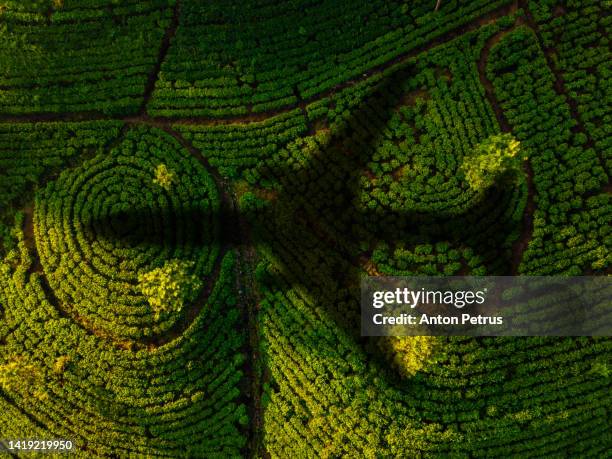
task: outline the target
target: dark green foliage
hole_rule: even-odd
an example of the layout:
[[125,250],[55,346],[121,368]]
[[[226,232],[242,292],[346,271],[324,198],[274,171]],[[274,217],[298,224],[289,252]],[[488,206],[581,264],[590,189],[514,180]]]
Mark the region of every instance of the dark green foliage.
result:
[[584,0],[565,3],[552,0],[528,3],[540,28],[545,47],[552,49],[554,64],[563,80],[568,97],[575,102],[576,112],[585,131],[579,140],[581,144],[590,144],[597,153],[608,175],[612,172],[612,146],[610,142],[610,125],[609,118],[612,113],[612,99],[610,95],[610,64],[612,57],[609,38],[610,27],[609,4],[596,0]]
[[61,8],[29,11],[13,2],[4,12],[0,9],[0,114],[17,114],[79,112],[100,112],[111,115],[135,113],[141,105],[148,76],[155,66],[162,37],[171,20],[174,0],[156,0],[145,2],[136,0],[74,1],[66,0]]
[[534,173],[535,198],[537,205],[534,215],[533,238],[526,253],[521,270],[531,274],[567,273],[581,274],[588,267],[599,269],[609,264],[610,233],[609,224],[612,213],[609,193],[598,193],[607,178],[593,147],[583,144],[580,134],[573,129],[577,121],[571,117],[570,108],[564,96],[555,91],[553,77],[533,32],[522,26],[507,36],[492,50],[487,71],[492,79],[496,94],[516,136],[530,160]]
[[401,2],[396,0],[359,2],[326,0],[316,3],[301,0],[294,2],[245,2],[237,0],[226,2],[202,2],[190,0],[182,2],[180,25],[165,62],[148,110],[151,115],[178,116],[232,116],[263,112],[291,106],[301,99],[309,99],[353,78],[360,77],[374,67],[462,26],[471,19],[511,2],[507,1],[469,1],[450,2],[435,14],[432,6],[420,1]]

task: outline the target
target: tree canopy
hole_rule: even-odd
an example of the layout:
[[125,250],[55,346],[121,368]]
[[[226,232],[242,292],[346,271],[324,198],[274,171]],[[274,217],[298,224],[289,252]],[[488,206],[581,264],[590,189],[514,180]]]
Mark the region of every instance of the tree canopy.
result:
[[470,187],[477,192],[482,192],[486,190],[502,178],[515,177],[520,168],[522,160],[520,142],[513,137],[511,133],[492,135],[479,144],[473,153],[465,157],[461,169]]
[[161,267],[139,275],[138,278],[141,291],[145,295],[155,314],[157,320],[162,314],[175,313],[180,312],[186,302],[193,300],[199,289],[201,284],[197,277],[189,272],[192,264],[183,261],[175,260],[167,262]]

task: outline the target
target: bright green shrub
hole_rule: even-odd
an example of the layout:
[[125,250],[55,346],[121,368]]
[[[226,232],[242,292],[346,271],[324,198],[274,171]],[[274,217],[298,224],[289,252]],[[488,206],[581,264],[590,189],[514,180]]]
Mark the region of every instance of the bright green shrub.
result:
[[185,262],[181,262],[177,260],[173,260],[165,263],[162,267],[147,272],[139,274],[138,279],[140,289],[155,313],[155,318],[158,319],[162,313],[166,314],[179,313],[183,308],[185,303],[194,300],[197,293],[201,287],[201,283],[197,277],[189,272],[192,265]]
[[520,168],[521,158],[519,155],[520,143],[509,134],[500,134],[485,139],[477,148],[473,154],[465,157],[460,169],[465,175],[470,188],[477,192],[482,193],[496,183],[500,177],[511,174],[516,174]]

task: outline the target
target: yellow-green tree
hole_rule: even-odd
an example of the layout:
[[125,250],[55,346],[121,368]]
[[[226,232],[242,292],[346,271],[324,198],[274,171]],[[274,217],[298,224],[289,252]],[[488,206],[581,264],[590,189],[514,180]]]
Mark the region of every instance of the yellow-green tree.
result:
[[175,180],[175,176],[173,172],[169,170],[165,164],[159,164],[155,171],[155,177],[154,182],[166,190],[170,189]]
[[173,260],[167,262],[161,267],[145,273],[141,273],[138,277],[140,289],[147,299],[155,314],[156,321],[163,314],[179,313],[186,302],[194,300],[201,286],[200,280],[194,275],[190,273],[193,263],[186,262],[178,260]]
[[387,336],[379,338],[378,345],[391,364],[403,378],[409,378],[437,361],[440,339],[433,336]]
[[43,371],[37,366],[33,365],[21,356],[14,357],[6,363],[0,365],[0,388],[6,392],[27,391],[35,397],[41,400],[45,399],[47,395],[44,389],[44,382],[45,380]]
[[486,190],[503,177],[515,177],[521,166],[521,162],[523,159],[521,155],[520,142],[511,135],[506,133],[493,135],[481,142],[472,154],[466,156],[460,168],[460,170],[464,175],[471,189],[479,193]]

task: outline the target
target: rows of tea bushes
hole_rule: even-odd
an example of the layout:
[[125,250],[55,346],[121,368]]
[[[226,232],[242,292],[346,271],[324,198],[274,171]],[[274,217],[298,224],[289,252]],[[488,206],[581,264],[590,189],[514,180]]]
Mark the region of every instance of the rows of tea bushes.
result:
[[[35,199],[34,230],[38,252],[46,277],[58,300],[91,326],[111,336],[134,339],[164,333],[185,316],[187,306],[178,297],[175,309],[158,316],[152,309],[156,298],[148,299],[138,278],[164,266],[167,261],[183,262],[189,274],[203,280],[212,275],[214,261],[219,253],[217,219],[219,211],[219,197],[211,176],[170,135],[158,130],[143,129],[130,129],[125,138],[112,151],[101,154],[75,168],[68,169],[37,194]],[[173,178],[165,188],[156,181],[156,170],[161,164]]]
[[[42,9],[33,2],[10,2],[3,6],[0,30],[0,114],[15,114],[81,112],[100,112],[125,115],[136,112],[142,103],[146,83],[157,62],[163,35],[172,22],[174,0],[156,0],[143,3],[136,0],[117,2],[113,0],[100,0],[75,1],[66,0],[62,2],[45,1]],[[27,4],[35,5],[28,10]]]
[[[74,443],[76,457],[111,457],[140,456],[239,457],[246,442],[244,432],[248,419],[245,406],[240,402],[244,335],[238,328],[240,313],[236,306],[234,254],[229,252],[223,260],[216,283],[200,312],[184,333],[160,347],[130,351],[122,348],[82,327],[73,320],[60,314],[50,302],[38,276],[23,285],[6,264],[0,265],[0,291],[2,302],[0,385],[0,429],[7,438],[69,439]],[[5,369],[17,362],[19,382],[13,381]]]
[[530,161],[534,172],[535,202],[537,207],[534,214],[532,239],[523,261],[522,272],[535,274],[564,273],[582,274],[587,268],[600,269],[609,265],[610,239],[609,224],[612,213],[609,193],[597,193],[609,181],[593,146],[586,141],[584,133],[574,130],[578,120],[572,118],[566,95],[555,89],[553,76],[533,31],[524,26],[506,35],[492,50],[487,67],[487,74],[493,83],[496,95],[516,136],[530,152]]
[[172,127],[179,132],[205,155],[209,162],[213,166],[224,176],[234,178],[241,177],[254,184],[260,180],[261,176],[260,171],[268,158],[282,146],[295,138],[305,134],[307,130],[307,125],[301,110],[296,109],[261,121],[246,123],[221,124],[212,126],[192,124],[177,124]]
[[354,456],[374,457],[378,455],[401,456],[408,452],[439,457],[489,457],[493,456],[552,457],[563,455],[593,457],[603,455],[609,446],[605,440],[608,427],[607,410],[611,404],[609,379],[592,371],[596,364],[605,362],[612,351],[609,340],[521,338],[509,339],[434,339],[433,354],[413,352],[408,358],[418,363],[419,372],[406,379],[395,373],[392,363],[378,354],[379,345],[373,340],[365,351],[357,338],[345,332],[346,316],[335,311],[342,297],[309,299],[302,295],[296,280],[280,281],[276,278],[262,306],[261,327],[265,339],[262,346],[270,367],[270,380],[265,389],[265,445],[273,457],[285,457],[299,451],[323,457]]
[[0,169],[2,176],[0,183],[0,202],[3,207],[7,205],[37,184],[44,173],[50,174],[57,173],[57,169],[76,155],[87,153],[100,153],[103,147],[118,135],[122,123],[118,121],[103,121],[99,122],[67,123],[46,123],[0,124]]
[[541,2],[529,2],[529,8],[536,22],[544,44],[550,54],[561,77],[568,96],[575,101],[577,112],[588,140],[592,144],[609,176],[612,169],[612,148],[610,144],[610,124],[608,120],[612,112],[612,104],[610,96],[610,62],[612,58],[609,42],[609,37],[612,30],[612,23],[609,16],[609,5],[595,0],[583,1],[575,1],[564,3],[552,0]]
[[268,1],[246,2],[234,1],[222,4],[181,1],[180,24],[165,61],[148,111],[153,115],[178,116],[234,116],[254,112],[262,112],[293,105],[303,98],[310,98],[350,79],[360,77],[374,66],[388,62],[402,53],[413,50],[491,11],[511,3],[507,0],[469,2],[465,1],[443,2],[439,12],[435,13],[431,4],[422,2],[374,1],[360,3],[327,1],[315,4],[306,1],[290,2],[272,2]]
[[[226,178],[238,179],[240,183],[245,182],[252,186],[272,189],[279,183],[271,172],[284,164],[293,164],[295,155],[299,157],[298,163],[304,159],[299,151],[306,141],[311,149],[316,145],[312,133],[328,131],[327,123],[347,115],[350,111],[376,83],[380,81],[382,75],[378,74],[363,81],[309,104],[302,109],[296,108],[264,119],[245,122],[235,121],[210,125],[190,122],[173,124],[172,128],[178,132],[202,152],[210,163]],[[292,148],[292,153],[286,150]]]
[[[16,124],[1,126],[2,189],[3,215],[16,217],[11,229],[14,249],[0,262],[0,423],[0,431],[8,438],[70,439],[74,444],[76,457],[141,456],[240,457],[246,443],[247,410],[243,402],[244,335],[241,323],[242,313],[237,304],[235,253],[220,254],[216,240],[219,196],[210,174],[169,135],[157,129],[133,128],[120,132],[121,122],[104,122]],[[156,316],[141,288],[137,274],[165,265],[166,260],[182,261],[201,282],[203,293],[174,313]],[[33,234],[29,234],[20,209],[33,207]],[[167,175],[158,174],[162,163]]]
[[0,252],[5,251],[14,246],[15,239],[9,234],[14,222],[15,212],[32,202],[33,191],[44,178],[50,178],[56,175],[62,166],[82,156],[102,153],[104,147],[119,134],[121,122],[109,121],[105,122],[16,124],[0,124]]

